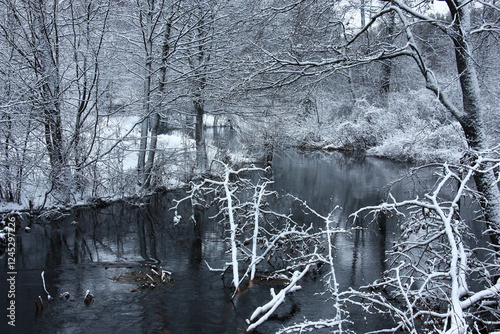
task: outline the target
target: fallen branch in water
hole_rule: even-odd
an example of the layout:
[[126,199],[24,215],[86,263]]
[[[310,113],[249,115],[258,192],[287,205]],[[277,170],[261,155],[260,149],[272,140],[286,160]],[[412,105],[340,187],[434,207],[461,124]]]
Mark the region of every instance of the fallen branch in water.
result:
[[[44,272],[43,270],[41,274],[44,291],[47,293],[47,297],[49,301],[53,300],[53,299],[49,293],[48,292],[46,288],[45,280],[44,276]],[[43,309],[43,304],[42,307]]]
[[[264,305],[259,307],[254,311],[249,320],[247,318],[247,322],[249,325],[246,331],[252,331],[267,320],[272,315],[279,305],[283,303],[287,294],[298,290],[302,288],[298,284],[299,280],[309,271],[311,265],[307,265],[301,272],[297,271],[294,272],[291,279],[289,284],[276,295],[273,288],[270,289],[272,298],[269,302]],[[255,320],[260,317],[258,320],[252,323]]]

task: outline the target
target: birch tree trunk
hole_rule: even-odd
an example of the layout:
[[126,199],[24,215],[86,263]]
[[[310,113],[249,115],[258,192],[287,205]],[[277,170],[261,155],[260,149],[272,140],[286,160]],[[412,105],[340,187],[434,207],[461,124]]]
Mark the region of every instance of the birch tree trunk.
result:
[[152,18],[154,7],[154,0],[152,4],[149,0],[148,5],[144,14],[141,8],[140,10],[140,21],[142,30],[143,42],[145,54],[145,73],[144,86],[143,109],[144,120],[141,125],[140,136],[140,141],[138,159],[138,178],[141,185],[147,177],[146,175],[145,168],[146,152],[148,140],[149,120],[151,101],[151,82],[152,78],[153,46],[152,33],[153,35],[153,18]]
[[[33,36],[39,44],[35,52],[35,61],[38,65],[35,69],[40,80],[39,93],[39,102],[43,110],[43,114],[45,134],[45,143],[48,151],[50,164],[50,170],[49,177],[52,185],[52,189],[58,199],[64,202],[69,202],[71,176],[63,144],[62,125],[60,107],[60,103],[61,95],[59,82],[60,78],[59,71],[59,42],[57,16],[57,2],[54,3],[52,8],[47,8],[42,1],[30,3],[35,24]],[[46,19],[50,14],[50,20]]]
[[[149,146],[147,153],[148,153],[145,169],[144,179],[143,182],[146,187],[150,187],[151,183],[152,172],[157,148],[158,137],[158,133],[160,122],[160,114],[157,107],[152,113],[151,118],[151,130]],[[160,96],[160,98],[165,89],[167,77],[167,69],[170,46],[169,42],[172,22],[171,23],[172,17],[171,15],[168,22],[167,22],[164,34],[164,39],[162,49],[162,64],[160,68],[160,75],[158,88]]]

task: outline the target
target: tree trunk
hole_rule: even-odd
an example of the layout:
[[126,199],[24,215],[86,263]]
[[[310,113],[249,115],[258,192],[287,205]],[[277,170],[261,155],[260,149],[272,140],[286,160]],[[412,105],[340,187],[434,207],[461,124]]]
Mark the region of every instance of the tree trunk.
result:
[[199,99],[195,99],[193,102],[194,106],[196,123],[195,124],[195,132],[196,154],[196,169],[197,173],[202,173],[206,172],[208,166],[207,162],[207,158],[203,119],[204,115],[204,110],[203,101]]
[[[472,52],[468,43],[468,35],[470,31],[470,4],[463,4],[462,1],[454,0],[456,1],[448,0],[447,3],[453,18],[452,37],[454,43],[457,68],[460,80],[464,115],[458,119],[463,129],[468,144],[471,149],[477,151],[481,151],[485,150],[487,145],[484,131],[483,116],[483,108],[480,90]],[[493,171],[486,173],[476,173],[474,177],[477,189],[484,197],[481,205],[485,220],[488,227],[491,240],[496,246],[500,245],[500,191],[495,181],[496,179]]]
[[365,0],[361,0],[360,7],[360,11],[361,27],[364,27],[366,25],[366,21],[365,4]]
[[148,154],[143,177],[143,186],[147,188],[151,187],[151,179],[154,162],[156,151],[157,150],[158,132],[160,121],[160,116],[157,110],[151,115],[151,123],[150,127],[151,129],[149,147],[147,151]]
[[35,16],[39,35],[38,36],[39,46],[36,55],[39,61],[38,73],[43,81],[40,90],[41,102],[44,116],[45,136],[45,141],[49,156],[50,166],[51,164],[50,177],[52,188],[57,199],[63,202],[69,202],[71,176],[66,155],[64,151],[62,131],[62,123],[60,111],[59,63],[58,38],[58,34],[56,14],[57,10],[56,7],[52,8],[53,12],[52,22],[47,23],[42,15],[45,11],[42,2],[35,5],[38,12]]
[[[392,63],[391,59],[387,59],[382,62],[382,77],[381,82],[380,91],[382,98],[382,103],[387,107],[388,99],[388,95],[390,91],[391,85],[390,87],[392,67]],[[386,23],[385,32],[385,38],[388,44],[388,45],[392,45],[394,41],[395,19],[395,12],[391,11],[389,14],[389,22]]]
[[[146,117],[141,124],[140,139],[138,159],[138,168],[137,166],[139,184],[141,184],[145,177],[145,165],[146,153],[148,138],[149,121],[149,117]],[[149,108],[150,107],[145,107],[145,114]]]
[[[154,110],[151,116],[151,136],[148,151],[147,161],[146,161],[144,177],[143,182],[144,186],[149,188],[151,185],[151,175],[154,163],[157,147],[159,124],[160,126],[160,115],[158,110]],[[171,28],[171,22],[172,16],[167,23],[165,32],[162,50],[162,66],[160,67],[159,90],[160,98],[161,100],[161,95],[164,91],[166,84],[167,64],[169,53],[170,47],[169,43]]]
[[152,23],[153,7],[149,7],[146,16],[146,22],[142,23],[142,12],[141,15],[141,25],[146,24],[142,28],[144,48],[145,48],[145,74],[144,89],[143,114],[145,118],[141,125],[140,141],[138,159],[138,176],[139,184],[143,186],[143,181],[147,178],[145,166],[146,162],[146,153],[148,142],[149,119],[151,108],[151,83],[152,79],[153,45],[152,35],[153,33]]

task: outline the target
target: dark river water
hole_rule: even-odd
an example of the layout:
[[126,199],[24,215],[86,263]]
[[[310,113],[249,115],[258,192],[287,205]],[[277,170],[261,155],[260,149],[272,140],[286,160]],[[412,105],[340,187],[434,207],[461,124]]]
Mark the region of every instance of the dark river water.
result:
[[[270,297],[268,286],[256,286],[247,293],[231,302],[231,291],[228,287],[229,279],[222,280],[219,272],[209,271],[206,262],[217,269],[230,259],[221,226],[211,222],[207,217],[201,217],[196,229],[188,218],[190,214],[187,207],[180,214],[184,217],[178,225],[173,224],[172,200],[183,196],[181,191],[149,197],[144,203],[122,202],[98,209],[76,209],[55,220],[31,222],[23,219],[22,225],[31,225],[31,233],[20,231],[17,236],[15,290],[15,327],[8,326],[6,314],[7,302],[7,254],[3,254],[1,260],[0,300],[3,318],[0,322],[0,333],[244,333],[247,326],[245,322],[255,308],[267,302]],[[408,165],[362,156],[348,156],[338,153],[299,153],[292,151],[275,156],[273,161],[274,189],[282,193],[290,193],[304,200],[320,213],[326,214],[338,204],[342,209],[337,212],[337,220],[344,222],[349,214],[363,206],[377,204],[387,197],[387,185],[408,169]],[[398,226],[389,220],[386,225],[368,224],[368,220],[356,223],[365,228],[334,236],[336,269],[341,290],[370,283],[378,277],[384,269],[384,253],[397,236]],[[288,297],[275,316],[257,329],[261,333],[273,333],[284,325],[305,320],[317,320],[335,316],[331,304],[314,293],[324,290],[324,282],[319,278],[307,275],[301,289]],[[151,263],[158,264],[172,273],[173,281],[155,288],[130,292],[138,287],[137,283],[128,281],[117,282],[111,278],[143,270]],[[359,311],[351,313],[352,329],[360,333],[377,328],[384,324],[383,319],[371,318]],[[276,205],[284,212],[292,211],[295,220],[307,224],[312,219],[287,198]],[[395,186],[391,191],[396,198],[413,197],[417,183]],[[48,302],[40,277],[43,270],[47,290],[55,300]],[[89,305],[85,304],[84,299],[87,289],[96,297]],[[36,301],[40,295],[44,301],[44,308],[37,311]],[[58,298],[64,291],[71,296],[67,299]]]

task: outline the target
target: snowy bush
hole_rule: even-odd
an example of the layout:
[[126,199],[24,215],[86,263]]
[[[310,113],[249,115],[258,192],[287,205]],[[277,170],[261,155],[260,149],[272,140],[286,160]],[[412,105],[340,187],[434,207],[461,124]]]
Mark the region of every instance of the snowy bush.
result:
[[368,153],[372,155],[391,158],[403,161],[416,161],[420,162],[439,161],[458,161],[466,147],[466,143],[462,131],[457,123],[450,120],[446,112],[435,98],[426,91],[418,91],[406,94],[394,93],[389,97],[389,105],[386,118],[390,118],[390,126],[385,129],[385,138],[375,146],[369,149]]
[[452,121],[440,103],[432,94],[425,90],[405,92],[394,92],[389,95],[386,109],[369,104],[365,99],[358,99],[347,113],[335,110],[343,106],[335,102],[333,109],[326,110],[326,104],[318,113],[318,117],[323,122],[318,122],[315,116],[296,118],[295,123],[288,122],[287,132],[291,145],[307,147],[365,151],[371,155],[390,158],[403,161],[416,161],[420,162],[437,161],[458,161],[466,145],[462,131],[457,123]]
[[396,130],[385,138],[379,145],[369,149],[367,153],[370,155],[395,159],[400,161],[417,162],[429,162],[433,161],[440,162],[446,161],[453,162],[458,162],[466,147],[465,140],[457,124],[449,124],[445,126],[434,126],[431,122],[422,124],[403,130]]
[[289,131],[291,127],[298,129],[293,124],[297,125],[294,119],[294,113],[289,110],[283,110],[276,108],[273,113],[269,112],[269,114],[264,116],[249,117],[239,118],[237,124],[237,129],[240,140],[243,147],[249,154],[254,156],[254,161],[265,161],[269,154],[271,159],[274,150],[285,147],[290,146],[292,142],[291,137],[292,133]]
[[363,102],[363,107],[356,105],[353,111],[353,119],[342,122],[336,129],[341,148],[351,150],[366,150],[378,144],[382,139],[384,135],[384,127],[386,126],[382,120],[384,119],[383,111],[381,109],[371,106],[365,107]]

